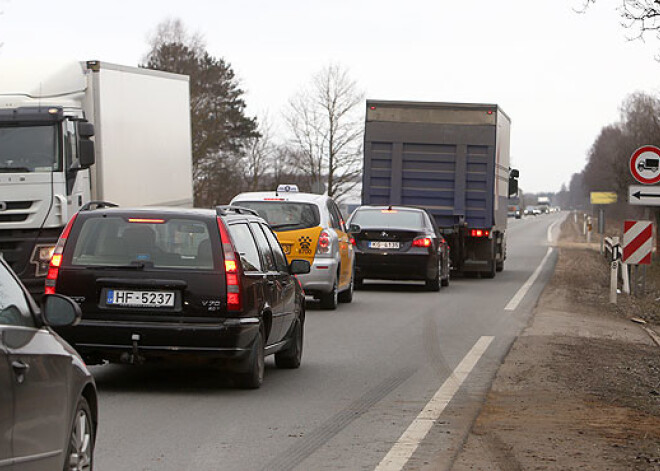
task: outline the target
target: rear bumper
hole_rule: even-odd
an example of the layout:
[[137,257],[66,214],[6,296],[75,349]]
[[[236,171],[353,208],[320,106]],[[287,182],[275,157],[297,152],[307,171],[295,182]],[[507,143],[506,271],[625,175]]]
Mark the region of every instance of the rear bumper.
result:
[[234,318],[217,320],[212,323],[198,324],[100,321],[84,320],[76,326],[57,330],[84,358],[92,360],[126,361],[127,356],[137,354],[141,360],[150,359],[171,359],[175,358],[193,360],[243,360],[249,355],[252,344],[259,332],[260,322],[258,318]]
[[429,254],[414,254],[370,253],[357,252],[355,262],[355,273],[357,278],[365,279],[366,278],[400,280],[426,280],[434,277],[437,269],[437,262],[434,262],[434,257]]
[[337,274],[339,263],[336,259],[329,258],[325,259],[319,258],[315,258],[311,267],[310,273],[297,276],[301,283],[306,294],[324,293],[328,293],[332,290]]

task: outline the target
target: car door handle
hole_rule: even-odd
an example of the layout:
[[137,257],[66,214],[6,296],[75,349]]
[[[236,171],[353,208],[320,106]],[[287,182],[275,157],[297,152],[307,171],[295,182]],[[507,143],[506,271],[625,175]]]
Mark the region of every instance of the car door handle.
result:
[[26,374],[30,368],[30,365],[22,361],[15,360],[11,362],[18,384],[23,383]]

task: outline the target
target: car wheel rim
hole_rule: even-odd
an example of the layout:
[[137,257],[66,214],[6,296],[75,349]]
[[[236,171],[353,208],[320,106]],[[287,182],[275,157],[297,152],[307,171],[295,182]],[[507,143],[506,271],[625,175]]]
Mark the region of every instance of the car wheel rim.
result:
[[70,441],[69,471],[83,471],[91,469],[91,444],[92,440],[91,429],[91,424],[88,415],[85,410],[80,410],[76,415]]

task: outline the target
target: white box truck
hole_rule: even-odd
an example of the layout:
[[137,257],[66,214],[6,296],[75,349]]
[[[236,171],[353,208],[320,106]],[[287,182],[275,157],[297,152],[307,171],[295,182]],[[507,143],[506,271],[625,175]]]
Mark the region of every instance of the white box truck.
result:
[[102,200],[125,206],[193,206],[192,157],[188,76],[106,63],[101,61],[47,63],[33,62],[0,62],[0,253],[34,294],[43,293],[43,284],[52,250],[63,228],[74,213],[91,201]]

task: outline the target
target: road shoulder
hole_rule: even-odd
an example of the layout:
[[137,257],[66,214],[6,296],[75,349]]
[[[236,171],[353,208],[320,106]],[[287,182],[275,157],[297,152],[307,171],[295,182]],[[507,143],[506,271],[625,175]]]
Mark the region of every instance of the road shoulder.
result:
[[559,248],[559,257],[555,273],[540,298],[530,324],[514,343],[504,362],[499,369],[485,403],[453,465],[453,470],[587,469],[591,470],[640,469],[660,469],[660,349],[642,328],[600,302],[607,276],[605,265],[593,251],[572,247]]

